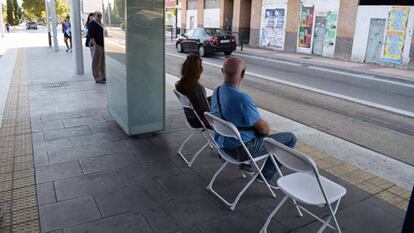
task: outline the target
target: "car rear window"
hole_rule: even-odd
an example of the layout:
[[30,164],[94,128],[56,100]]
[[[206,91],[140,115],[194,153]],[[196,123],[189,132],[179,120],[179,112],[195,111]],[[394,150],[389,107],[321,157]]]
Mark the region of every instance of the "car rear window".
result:
[[211,36],[223,36],[227,35],[223,30],[219,29],[205,29],[206,33]]

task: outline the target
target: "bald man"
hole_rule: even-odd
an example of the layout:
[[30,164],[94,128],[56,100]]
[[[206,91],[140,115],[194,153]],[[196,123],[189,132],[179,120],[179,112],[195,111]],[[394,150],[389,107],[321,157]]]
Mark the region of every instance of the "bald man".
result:
[[[231,57],[225,60],[222,70],[224,77],[224,83],[216,89],[212,96],[211,113],[233,123],[239,130],[243,141],[254,158],[267,153],[263,141],[264,136],[270,137],[283,144],[292,148],[296,145],[296,138],[294,134],[286,132],[269,135],[270,129],[269,125],[266,121],[262,119],[258,111],[255,103],[251,97],[240,90],[241,83],[244,79],[246,70],[246,65],[244,60],[238,57]],[[228,154],[240,161],[244,161],[249,159],[239,141],[233,138],[224,137],[220,135],[216,134],[215,139],[218,145]],[[277,170],[269,158],[263,169],[263,174],[271,186],[276,187],[276,181],[273,177]],[[252,167],[242,165],[241,169],[247,170],[253,172]]]

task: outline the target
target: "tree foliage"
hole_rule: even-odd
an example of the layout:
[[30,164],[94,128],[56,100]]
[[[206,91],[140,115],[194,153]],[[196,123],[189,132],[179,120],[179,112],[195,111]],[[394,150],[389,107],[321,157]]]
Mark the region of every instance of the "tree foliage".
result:
[[[25,16],[30,19],[33,20],[37,19],[38,20],[45,20],[45,1],[43,0],[23,0],[22,8],[23,6]],[[69,7],[64,1],[65,0],[55,0],[56,13],[57,17],[62,19],[69,15],[70,12]]]
[[12,0],[7,0],[7,23],[13,25],[14,25],[13,9],[13,4]]

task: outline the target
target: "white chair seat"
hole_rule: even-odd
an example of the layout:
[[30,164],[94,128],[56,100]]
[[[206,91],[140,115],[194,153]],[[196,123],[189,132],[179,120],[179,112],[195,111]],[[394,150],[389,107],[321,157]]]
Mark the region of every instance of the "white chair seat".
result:
[[[221,153],[222,158],[229,162],[233,164],[250,164],[251,162],[251,160],[240,161],[235,159],[223,150],[220,150],[220,155]],[[269,156],[267,155],[269,154],[264,154],[264,155],[253,158],[254,161],[260,161]]]
[[[316,178],[314,175],[306,173],[299,172],[284,176],[278,179],[277,183],[280,189],[284,192],[289,196],[303,203],[311,205],[325,205],[326,203]],[[346,194],[346,190],[345,188],[322,176],[320,176],[320,180],[326,193],[328,201],[330,204],[336,201]]]

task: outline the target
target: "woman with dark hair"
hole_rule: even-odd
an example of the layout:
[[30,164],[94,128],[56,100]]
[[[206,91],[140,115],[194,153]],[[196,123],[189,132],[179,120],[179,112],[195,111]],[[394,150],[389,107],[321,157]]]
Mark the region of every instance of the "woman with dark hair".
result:
[[[195,110],[207,128],[211,128],[204,116],[204,112],[210,112],[210,98],[206,98],[206,90],[199,82],[203,70],[201,56],[194,54],[187,56],[185,61],[181,67],[181,78],[176,84],[176,89],[181,93],[187,96],[192,104]],[[202,125],[194,114],[190,111],[186,111],[185,113],[188,120],[192,127],[200,128]]]
[[94,16],[94,13],[89,13],[88,17],[84,26],[84,31],[86,35],[86,39],[85,46],[90,48],[91,55],[93,58],[93,49],[94,49],[92,44],[90,42],[90,38],[88,36],[88,27],[89,23],[93,20]]

